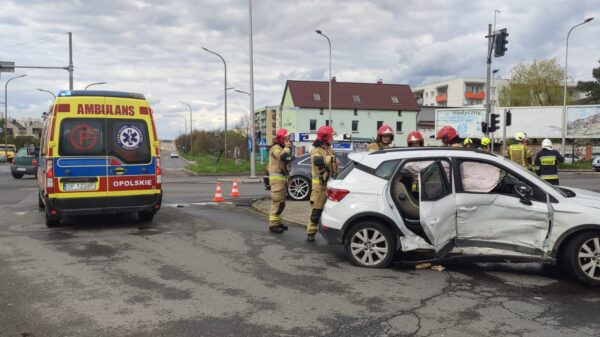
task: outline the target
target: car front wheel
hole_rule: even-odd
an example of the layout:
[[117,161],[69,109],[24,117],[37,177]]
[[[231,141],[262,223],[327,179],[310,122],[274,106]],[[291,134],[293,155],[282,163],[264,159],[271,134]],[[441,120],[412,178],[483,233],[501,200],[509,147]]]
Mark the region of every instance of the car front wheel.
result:
[[306,177],[300,176],[295,176],[290,179],[288,186],[288,194],[292,200],[305,200],[309,198],[311,190],[310,181]]
[[569,241],[564,252],[564,259],[565,265],[570,274],[580,281],[586,284],[596,286],[600,286],[600,231],[588,231],[578,235]]
[[388,266],[392,260],[395,252],[395,242],[392,234],[388,228],[375,221],[367,221],[358,224],[352,228],[348,234],[344,247],[347,255],[353,265],[370,268],[384,268]]
[[21,179],[22,178],[24,174],[22,173],[15,172],[11,172],[11,173],[13,177],[13,178],[17,179]]

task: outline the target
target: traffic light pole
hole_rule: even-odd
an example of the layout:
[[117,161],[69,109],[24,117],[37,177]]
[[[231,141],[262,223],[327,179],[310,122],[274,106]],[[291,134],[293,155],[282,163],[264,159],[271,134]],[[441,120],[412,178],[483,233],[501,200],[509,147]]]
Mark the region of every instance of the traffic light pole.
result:
[[[485,120],[488,126],[490,125],[490,120],[491,108],[490,99],[491,67],[492,60],[491,56],[494,42],[494,34],[492,34],[492,24],[488,24],[488,34],[486,37],[488,38],[487,61],[487,67],[486,90],[486,105],[485,103],[486,109]],[[493,132],[489,132],[488,137],[493,140]],[[493,146],[494,142],[492,140],[491,145],[491,149],[493,152]]]

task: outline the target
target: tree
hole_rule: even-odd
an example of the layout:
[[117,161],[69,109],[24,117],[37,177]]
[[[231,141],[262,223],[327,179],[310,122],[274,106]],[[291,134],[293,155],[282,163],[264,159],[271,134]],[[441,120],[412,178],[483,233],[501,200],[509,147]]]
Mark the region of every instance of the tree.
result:
[[[538,106],[563,105],[563,88],[562,81],[564,77],[564,71],[558,63],[556,59],[539,59],[530,64],[521,63],[511,69],[511,78],[508,85],[501,88],[499,95],[500,106]],[[568,101],[573,102],[572,97],[568,97]]]
[[583,99],[583,103],[590,104],[600,104],[600,66],[596,68],[593,68],[592,73],[593,77],[596,81],[578,81],[577,88],[579,90],[582,92],[587,93],[587,97]]

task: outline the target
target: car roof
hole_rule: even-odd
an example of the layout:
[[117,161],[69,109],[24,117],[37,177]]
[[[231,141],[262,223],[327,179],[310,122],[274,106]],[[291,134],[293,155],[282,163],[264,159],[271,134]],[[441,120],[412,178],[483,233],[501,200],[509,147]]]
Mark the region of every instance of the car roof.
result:
[[485,151],[477,149],[458,148],[446,147],[421,147],[419,148],[396,148],[370,152],[356,152],[349,155],[351,160],[372,168],[377,168],[382,162],[392,160],[414,158],[441,157],[460,157],[486,159],[493,159],[497,161],[498,155]]

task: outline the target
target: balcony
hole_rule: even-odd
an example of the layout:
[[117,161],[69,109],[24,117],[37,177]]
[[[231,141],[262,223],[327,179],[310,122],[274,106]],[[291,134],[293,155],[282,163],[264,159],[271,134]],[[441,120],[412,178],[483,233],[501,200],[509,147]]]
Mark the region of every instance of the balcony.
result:
[[465,98],[468,99],[472,99],[483,100],[485,97],[485,92],[481,91],[482,92],[467,92],[469,91],[465,92]]
[[439,103],[440,102],[447,102],[448,98],[447,94],[441,94],[443,95],[438,95],[435,97],[435,101]]

